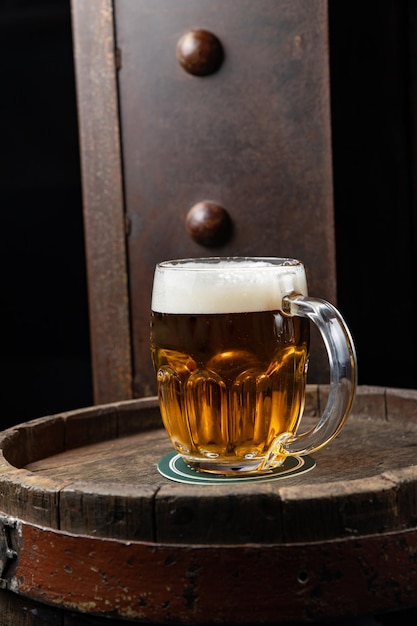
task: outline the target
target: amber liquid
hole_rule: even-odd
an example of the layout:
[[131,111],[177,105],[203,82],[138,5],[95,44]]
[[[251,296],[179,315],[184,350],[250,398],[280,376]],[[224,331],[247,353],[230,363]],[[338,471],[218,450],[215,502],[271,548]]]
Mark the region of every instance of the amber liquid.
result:
[[309,346],[309,321],[299,317],[285,317],[280,312],[267,312],[197,315],[152,313],[151,324],[152,357],[157,377],[160,405],[163,422],[175,448],[190,465],[203,470],[227,473],[269,471],[284,460],[279,440],[283,434],[295,432],[303,411]]

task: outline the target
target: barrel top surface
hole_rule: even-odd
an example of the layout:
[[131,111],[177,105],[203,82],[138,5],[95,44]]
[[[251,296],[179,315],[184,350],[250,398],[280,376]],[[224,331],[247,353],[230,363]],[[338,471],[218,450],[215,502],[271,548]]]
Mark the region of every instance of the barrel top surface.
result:
[[[161,476],[157,468],[158,460],[173,449],[162,425],[156,397],[86,408],[21,424],[0,433],[1,471],[0,485],[3,495],[3,513],[38,524],[74,533],[133,540],[170,543],[189,543],[305,542],[404,530],[415,525],[417,520],[416,484],[417,480],[417,391],[359,386],[352,412],[343,429],[332,443],[312,455],[317,466],[309,472],[269,482],[239,483],[212,485],[192,485],[177,483]],[[327,398],[328,386],[309,386],[303,429],[317,421]]]

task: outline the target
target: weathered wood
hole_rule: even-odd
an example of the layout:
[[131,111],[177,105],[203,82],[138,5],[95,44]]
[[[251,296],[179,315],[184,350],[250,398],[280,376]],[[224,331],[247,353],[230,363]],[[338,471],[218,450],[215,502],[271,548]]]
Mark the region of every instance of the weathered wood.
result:
[[[417,470],[414,463],[417,438],[416,392],[368,387],[359,387],[350,418],[335,442],[316,454],[317,468],[310,473],[273,483],[219,486],[186,486],[165,480],[156,469],[157,460],[172,449],[167,435],[162,426],[156,399],[151,398],[94,407],[39,419],[15,427],[2,434],[1,484],[7,501],[8,513],[31,521],[56,527],[51,518],[59,491],[61,529],[76,533],[91,532],[101,536],[180,542],[184,539],[197,542],[294,541],[318,540],[371,532],[378,526],[379,531],[393,531],[406,527],[411,514],[415,516],[414,480]],[[308,386],[306,427],[316,419],[327,398],[327,386]],[[220,498],[223,505],[215,518],[210,513]],[[312,515],[307,526],[303,520],[306,509]],[[14,490],[19,490],[19,498],[13,498]]]
[[132,395],[131,341],[129,322],[129,300],[127,282],[124,206],[116,70],[116,54],[114,38],[113,5],[112,0],[95,0],[89,3],[82,0],[71,0],[79,128],[88,285],[94,396],[97,403],[130,399]]
[[4,590],[0,590],[0,626],[126,626],[126,621],[124,620],[95,617],[94,616],[50,606]]
[[[279,620],[313,620],[404,608],[417,605],[415,558],[417,551],[417,467],[415,453],[417,442],[417,391],[359,386],[350,418],[334,442],[314,455],[318,466],[308,473],[273,482],[217,485],[185,485],[162,478],[156,467],[158,459],[172,448],[161,422],[156,397],[83,409],[23,423],[0,434],[0,482],[3,532],[8,546],[16,551],[18,558],[5,560],[2,584],[20,594],[71,609],[159,622],[173,616],[184,624],[199,624],[216,596],[210,616],[223,623],[254,623],[253,592],[262,598],[262,610],[257,606],[257,623],[275,623]],[[308,386],[306,427],[317,418],[327,397],[327,386]],[[229,612],[238,597],[246,596],[240,611]],[[223,603],[219,580],[228,591],[228,606]],[[184,606],[188,588],[196,601]],[[320,600],[311,600],[320,586]],[[280,606],[280,619],[276,614],[277,601]]]
[[[128,626],[126,620],[103,618],[48,606],[42,603],[30,600],[0,589],[0,626]],[[412,609],[408,610],[386,612],[366,618],[347,617],[342,619],[327,620],[316,622],[316,626],[398,626],[415,626],[417,618],[417,610]],[[292,621],[287,622],[287,626],[305,626],[307,622]],[[150,624],[149,620],[145,622],[141,621],[140,624]],[[227,626],[235,626],[231,622]]]

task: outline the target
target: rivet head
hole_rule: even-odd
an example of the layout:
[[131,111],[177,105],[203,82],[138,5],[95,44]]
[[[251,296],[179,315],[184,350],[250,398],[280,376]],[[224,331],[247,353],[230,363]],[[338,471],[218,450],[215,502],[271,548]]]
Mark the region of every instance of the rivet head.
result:
[[200,76],[205,76],[216,72],[220,67],[223,61],[224,55],[222,44],[216,36],[210,32],[202,29],[196,29],[188,32],[181,37],[177,44],[177,57],[178,61],[185,71],[193,75]]
[[215,246],[219,246],[225,243],[231,235],[232,225],[230,217],[226,209],[211,201],[200,201],[192,207],[187,214],[185,223],[187,231],[195,242],[208,247]]

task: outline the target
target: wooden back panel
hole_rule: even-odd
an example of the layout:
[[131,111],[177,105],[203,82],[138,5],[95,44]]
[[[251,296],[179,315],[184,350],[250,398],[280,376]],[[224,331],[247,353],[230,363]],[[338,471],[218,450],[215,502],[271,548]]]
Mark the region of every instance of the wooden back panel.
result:
[[[92,2],[72,0],[72,5],[87,254],[95,402],[104,402],[155,394],[155,386],[149,351],[149,315],[153,268],[158,261],[169,258],[216,255],[266,255],[298,257],[307,265],[310,293],[337,303],[331,157],[327,2],[323,0],[212,0],[208,3],[201,0],[96,0]],[[185,71],[176,58],[178,39],[196,27],[213,32],[223,45],[224,59],[219,70],[207,76],[195,76]],[[184,223],[192,206],[207,199],[225,208],[233,225],[229,238],[217,245],[201,245],[190,236]],[[313,335],[310,382],[327,382],[327,361],[317,337]]]

